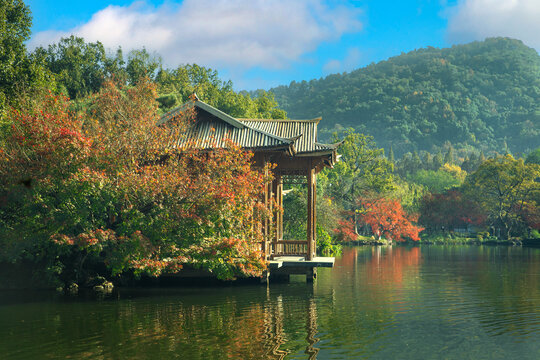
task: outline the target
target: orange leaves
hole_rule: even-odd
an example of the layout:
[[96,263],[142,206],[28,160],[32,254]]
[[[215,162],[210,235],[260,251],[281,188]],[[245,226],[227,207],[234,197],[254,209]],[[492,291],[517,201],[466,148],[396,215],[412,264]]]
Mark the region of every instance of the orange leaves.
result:
[[[227,148],[210,152],[190,147],[176,150],[169,140],[179,138],[173,133],[185,130],[190,114],[189,108],[174,122],[158,126],[153,84],[141,82],[133,88],[121,89],[111,82],[105,84],[102,91],[91,99],[91,112],[83,119],[69,111],[66,99],[45,95],[34,108],[24,112],[11,111],[12,126],[6,145],[0,152],[0,176],[14,184],[23,183],[34,188],[21,196],[21,204],[43,203],[40,208],[28,206],[28,212],[46,223],[38,224],[51,251],[51,258],[87,258],[79,255],[92,253],[86,263],[89,267],[98,264],[114,275],[127,271],[155,275],[179,271],[187,264],[194,264],[215,273],[223,279],[241,275],[259,276],[265,267],[260,250],[263,221],[272,215],[267,206],[261,202],[263,186],[268,179],[264,172],[253,168],[251,162],[253,154],[244,151],[236,144],[228,141]],[[18,191],[5,185],[6,193]],[[86,266],[82,259],[77,271]],[[5,203],[4,194],[0,193],[0,202]],[[48,230],[41,230],[43,224]]]
[[360,219],[371,227],[373,234],[380,238],[384,236],[388,239],[398,241],[404,241],[405,237],[415,241],[419,241],[419,233],[423,228],[412,224],[418,220],[418,215],[412,215],[406,214],[398,200],[382,198],[374,199],[360,199],[363,208],[360,212]]
[[74,171],[89,158],[92,141],[88,138],[82,135],[82,121],[68,110],[69,105],[66,99],[46,94],[28,106],[24,111],[11,110],[9,116],[12,126],[6,137],[3,156],[4,160],[0,162],[0,174],[12,184],[16,184],[21,179],[32,179],[39,180],[50,177],[67,176]]
[[344,219],[345,220],[339,220],[338,223],[339,226],[333,231],[336,235],[337,241],[342,242],[355,241],[359,238],[355,231],[355,225],[353,221]]

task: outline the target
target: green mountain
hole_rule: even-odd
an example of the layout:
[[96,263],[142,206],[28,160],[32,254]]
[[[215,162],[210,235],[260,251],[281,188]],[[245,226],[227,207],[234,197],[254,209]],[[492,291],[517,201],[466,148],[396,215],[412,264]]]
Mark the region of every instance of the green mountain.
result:
[[313,118],[322,115],[324,120],[320,125],[322,138],[328,138],[332,132],[351,127],[358,131],[375,136],[378,146],[387,148],[391,146],[397,154],[415,150],[431,151],[449,142],[457,148],[473,148],[488,151],[498,151],[525,152],[540,146],[540,55],[534,50],[524,45],[521,41],[505,38],[492,38],[482,41],[441,49],[430,47],[413,51],[348,73],[335,74],[316,80],[297,82],[271,89],[281,108],[287,111],[290,118]]

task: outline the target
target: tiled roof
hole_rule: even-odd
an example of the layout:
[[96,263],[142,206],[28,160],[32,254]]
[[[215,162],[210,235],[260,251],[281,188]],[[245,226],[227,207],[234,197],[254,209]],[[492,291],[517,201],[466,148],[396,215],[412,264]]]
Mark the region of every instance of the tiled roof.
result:
[[227,147],[227,140],[233,141],[242,147],[248,149],[260,149],[264,148],[273,149],[287,149],[294,145],[294,139],[285,139],[245,126],[242,128],[237,128],[215,118],[209,117],[203,121],[197,121],[194,125],[190,127],[186,133],[175,145],[179,147],[188,141],[193,142],[196,147],[205,148],[220,148]]
[[265,149],[269,150],[276,149],[288,150],[291,154],[306,155],[316,153],[333,152],[339,144],[328,145],[317,142],[317,128],[320,118],[309,120],[301,120],[249,119],[236,119],[197,99],[187,103],[169,112],[162,117],[159,123],[163,124],[175,116],[184,112],[190,107],[194,106],[197,112],[197,120],[181,138],[174,140],[174,147],[180,147],[189,141],[201,148],[219,148],[227,146],[227,140],[232,141],[247,149]]

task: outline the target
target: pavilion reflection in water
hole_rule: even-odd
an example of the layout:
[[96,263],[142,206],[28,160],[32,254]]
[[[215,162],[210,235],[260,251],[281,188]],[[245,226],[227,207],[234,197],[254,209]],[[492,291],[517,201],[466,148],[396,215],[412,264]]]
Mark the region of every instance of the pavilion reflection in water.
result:
[[[287,344],[290,340],[284,325],[285,321],[285,312],[283,296],[279,294],[274,301],[271,298],[270,291],[268,288],[268,295],[267,299],[270,306],[265,307],[264,318],[264,343],[263,345],[266,350],[267,359],[283,359],[293,351],[288,350]],[[317,335],[317,307],[314,298],[311,297],[302,301],[305,308],[305,327],[306,335],[305,340],[307,343],[304,353],[308,355],[308,359],[316,359],[320,349],[315,346],[320,339],[316,337]]]

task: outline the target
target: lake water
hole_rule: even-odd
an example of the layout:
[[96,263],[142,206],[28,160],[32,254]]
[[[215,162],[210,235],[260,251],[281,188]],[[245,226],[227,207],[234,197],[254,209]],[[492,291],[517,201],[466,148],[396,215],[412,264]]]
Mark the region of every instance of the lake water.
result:
[[121,289],[108,298],[82,297],[74,298],[47,292],[28,293],[0,292],[0,359],[318,359],[540,359],[540,249],[511,247],[451,246],[425,246],[421,247],[369,247],[345,248],[334,269],[320,269],[316,283],[307,284],[303,277],[292,277],[289,284],[249,285],[223,287],[158,289]]

